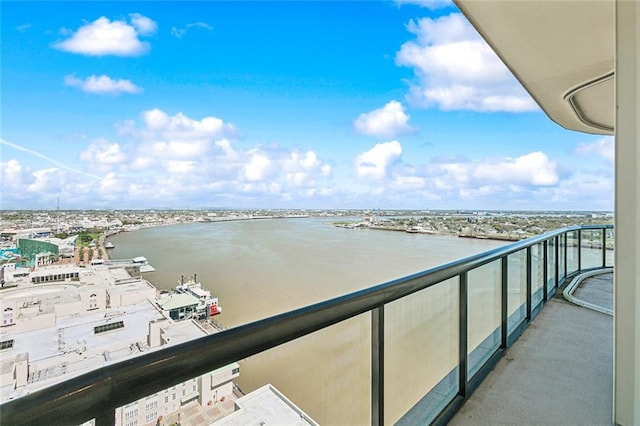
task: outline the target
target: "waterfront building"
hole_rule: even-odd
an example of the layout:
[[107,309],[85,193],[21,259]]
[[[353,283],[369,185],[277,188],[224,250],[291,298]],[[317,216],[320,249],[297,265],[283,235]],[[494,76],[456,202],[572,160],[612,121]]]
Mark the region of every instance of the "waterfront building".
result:
[[[103,264],[84,267],[65,265],[41,267],[31,270],[10,264],[2,268],[7,285],[0,294],[0,311],[2,315],[0,326],[0,403],[21,397],[52,385],[108,365],[214,333],[216,329],[185,314],[185,307],[195,313],[201,302],[199,298],[185,293],[177,293],[158,299],[153,285],[141,277],[131,277],[124,267]],[[242,396],[233,382],[240,374],[240,365],[234,362],[117,408],[115,412],[115,424],[125,426],[162,423],[169,425],[172,418],[184,425],[209,423],[237,410],[236,418],[252,411],[251,407],[273,405],[274,415],[268,418],[274,422],[292,415],[309,419],[308,425],[314,422],[274,388],[269,387],[270,400],[263,392],[236,405],[233,401]],[[187,297],[190,303],[177,303]]]

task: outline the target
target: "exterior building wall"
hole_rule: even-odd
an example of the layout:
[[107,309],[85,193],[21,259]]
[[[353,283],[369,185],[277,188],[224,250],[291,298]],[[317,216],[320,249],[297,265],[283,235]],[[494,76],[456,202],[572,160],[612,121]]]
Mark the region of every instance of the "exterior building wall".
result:
[[54,305],[55,314],[60,317],[64,316],[68,316],[79,313],[84,311],[82,301],[78,299],[78,300],[71,301],[64,303],[59,303]]
[[106,290],[102,288],[88,288],[86,289],[82,289],[80,293],[81,305],[81,311],[105,310],[107,306]]
[[134,291],[122,291],[116,287],[107,289],[109,302],[109,307],[113,308],[121,306],[126,306],[139,303],[149,299],[154,300],[156,295],[155,289],[150,286],[143,288],[139,288]]
[[235,363],[208,373],[159,392],[146,398],[144,398],[116,409],[116,426],[135,426],[157,421],[159,417],[179,412],[181,406],[197,398],[201,406],[205,406],[213,404],[231,396],[233,392],[233,384],[232,379],[239,376],[239,365]]
[[615,80],[616,88],[616,150],[615,155],[616,167],[615,226],[614,343],[614,423],[622,425],[640,424],[640,169],[640,2],[616,0],[616,52]]
[[28,257],[31,265],[35,262],[37,255],[43,253],[49,253],[56,256],[60,253],[58,247],[54,244],[42,241],[27,239],[18,239],[17,245],[19,249],[22,257]]

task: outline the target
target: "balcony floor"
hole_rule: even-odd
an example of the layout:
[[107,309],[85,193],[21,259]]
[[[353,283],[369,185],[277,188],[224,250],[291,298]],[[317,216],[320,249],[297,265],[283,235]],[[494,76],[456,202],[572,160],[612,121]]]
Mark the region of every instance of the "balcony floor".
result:
[[[540,425],[563,424],[612,425],[613,363],[613,317],[568,303],[559,291],[547,304],[495,367],[451,421],[451,425],[535,424]],[[611,307],[613,303],[613,273],[608,273],[586,279],[576,291],[575,296],[600,305]]]

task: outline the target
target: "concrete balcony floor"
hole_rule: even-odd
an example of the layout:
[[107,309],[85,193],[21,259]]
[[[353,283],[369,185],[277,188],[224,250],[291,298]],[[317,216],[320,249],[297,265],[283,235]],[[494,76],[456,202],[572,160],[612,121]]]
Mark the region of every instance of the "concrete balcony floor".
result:
[[[451,421],[451,425],[487,425],[506,424],[529,425],[612,425],[613,377],[613,320],[611,316],[568,303],[559,291],[547,304],[500,361]],[[613,272],[585,279],[573,295],[579,298],[609,308],[613,307]]]

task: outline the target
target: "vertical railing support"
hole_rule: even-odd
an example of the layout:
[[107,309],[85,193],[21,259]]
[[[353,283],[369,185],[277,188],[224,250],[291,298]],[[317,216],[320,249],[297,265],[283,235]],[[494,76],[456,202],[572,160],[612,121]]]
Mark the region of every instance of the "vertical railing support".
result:
[[528,323],[531,319],[532,303],[533,294],[532,296],[532,247],[527,247],[526,250],[526,320]]
[[607,265],[606,264],[606,228],[603,228],[602,231],[602,266],[604,269]]
[[555,271],[553,288],[557,289],[560,282],[560,244],[560,240],[557,235],[554,238],[554,245],[553,249],[554,253],[553,271]]
[[115,410],[106,409],[108,410],[102,410],[95,414],[95,426],[113,426],[115,423]]
[[568,272],[568,234],[566,231],[563,235],[564,246],[563,248],[564,268],[563,279],[566,279]]
[[501,260],[501,348],[507,348],[508,332],[508,256],[504,256]]
[[468,360],[467,356],[468,348],[467,349],[468,341],[468,273],[465,272],[459,275],[459,394],[466,399],[467,393],[467,382]]
[[380,426],[384,424],[384,304],[371,311],[371,323],[372,327],[371,334],[371,368],[372,372],[371,377],[371,422],[372,426]]
[[548,240],[543,241],[543,300],[545,304],[548,300]]
[[578,247],[578,256],[577,267],[577,271],[581,271],[582,269],[582,230],[578,230],[578,243],[577,241]]

